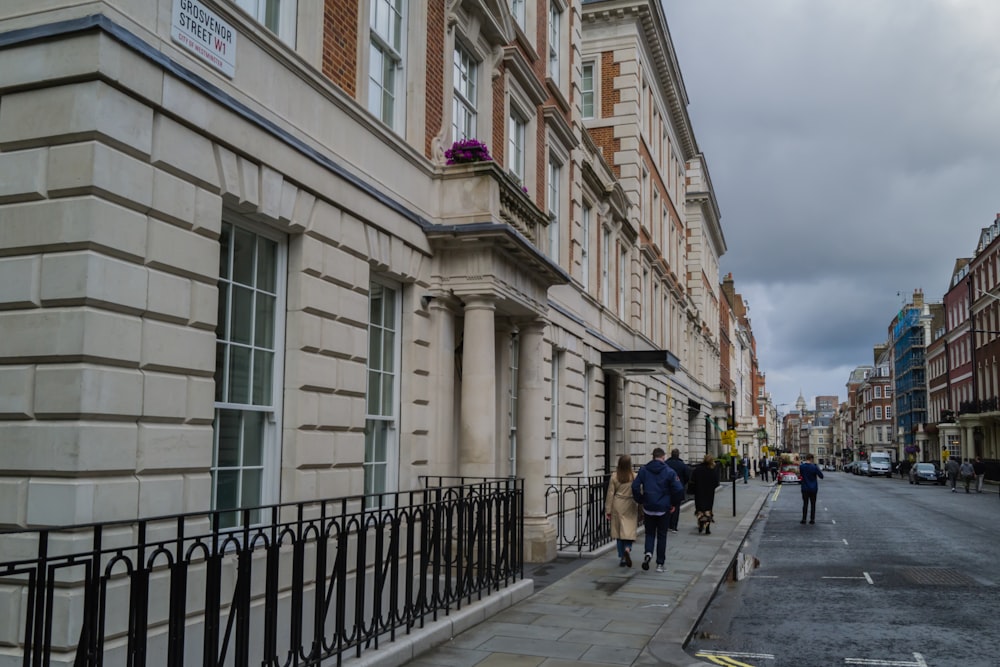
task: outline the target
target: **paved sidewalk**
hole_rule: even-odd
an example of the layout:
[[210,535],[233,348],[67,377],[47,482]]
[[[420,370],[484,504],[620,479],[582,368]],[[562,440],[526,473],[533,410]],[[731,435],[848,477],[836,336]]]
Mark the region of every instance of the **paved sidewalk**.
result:
[[[397,654],[391,664],[413,667],[577,667],[617,665],[679,667],[708,665],[687,655],[682,648],[733,563],[746,536],[773,485],[752,479],[749,484],[736,483],[736,512],[734,517],[731,483],[721,485],[715,502],[716,522],[710,535],[698,535],[690,501],[682,510],[679,533],[669,533],[666,572],[658,575],[653,563],[648,571],[641,570],[642,535],[634,547],[634,565],[631,569],[619,567],[614,544],[539,591],[531,593],[532,580],[520,581],[506,600],[482,601],[495,607],[487,611],[474,605],[450,616],[437,631],[437,640],[429,636],[414,637],[387,652]],[[387,666],[391,658],[380,649],[362,657],[359,663]],[[407,653],[414,658],[406,663]]]

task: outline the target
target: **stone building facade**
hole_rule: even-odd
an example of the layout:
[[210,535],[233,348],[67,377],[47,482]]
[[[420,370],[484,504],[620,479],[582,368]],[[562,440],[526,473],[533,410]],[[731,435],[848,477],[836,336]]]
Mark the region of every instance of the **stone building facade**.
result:
[[[623,452],[643,460],[657,444],[699,455],[729,405],[722,392],[719,257],[727,250],[710,176],[687,115],[688,100],[660,2],[504,2],[457,0],[444,3],[173,0],[91,2],[12,0],[0,6],[0,390],[0,525],[39,527],[410,489],[436,475],[525,478],[526,557],[543,562],[556,554],[543,493],[548,477],[601,475]],[[465,137],[486,142],[493,160],[447,165],[446,150]]]

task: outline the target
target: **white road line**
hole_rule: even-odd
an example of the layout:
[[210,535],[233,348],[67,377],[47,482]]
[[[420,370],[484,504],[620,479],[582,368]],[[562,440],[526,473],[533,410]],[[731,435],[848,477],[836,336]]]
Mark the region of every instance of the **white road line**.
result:
[[845,658],[845,663],[853,665],[866,665],[886,667],[927,667],[927,663],[924,660],[922,654],[918,653],[913,653],[915,662],[904,661],[882,660],[855,658]]
[[848,545],[848,541],[845,539],[842,540],[845,545]]
[[706,650],[698,650],[699,655],[742,658],[775,659],[775,655],[771,654],[733,652]]
[[836,524],[836,520],[832,520],[831,518],[831,522],[834,524]]
[[873,585],[874,583],[872,579],[868,573],[864,571],[864,577],[870,585]]
[[822,576],[821,579],[838,579],[855,580],[866,579],[866,577],[858,576]]

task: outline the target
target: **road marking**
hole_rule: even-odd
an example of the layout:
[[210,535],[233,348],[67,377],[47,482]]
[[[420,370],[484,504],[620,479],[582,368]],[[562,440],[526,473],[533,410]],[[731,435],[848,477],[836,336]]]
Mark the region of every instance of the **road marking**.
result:
[[864,577],[870,585],[873,585],[873,581],[869,574],[866,572],[864,572]]
[[755,667],[747,663],[740,662],[728,657],[718,657],[710,655],[704,655],[698,654],[699,657],[704,657],[714,664],[720,665],[726,667]]
[[836,520],[832,520],[831,518],[831,523],[836,524]]
[[775,659],[774,654],[743,653],[737,652],[711,651],[701,651],[696,653],[696,657],[706,658],[710,661],[715,664],[733,667],[755,667],[737,660],[736,658],[764,659],[769,660]]
[[842,540],[845,545],[848,545],[848,541],[845,539]]
[[880,660],[857,658],[845,658],[845,663],[855,665],[867,665],[887,667],[927,667],[927,663],[924,660],[922,654],[918,653],[913,653],[915,662],[903,661]]
[[[822,576],[821,579],[837,579],[856,580],[865,579],[868,577],[858,576]],[[870,578],[869,581],[870,583]]]

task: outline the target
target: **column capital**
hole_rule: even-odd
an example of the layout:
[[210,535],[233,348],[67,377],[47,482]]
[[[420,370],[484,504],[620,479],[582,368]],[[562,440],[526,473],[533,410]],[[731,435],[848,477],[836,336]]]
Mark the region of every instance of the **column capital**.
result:
[[491,295],[477,294],[477,295],[462,296],[465,311],[474,310],[485,310],[496,311],[497,298]]

